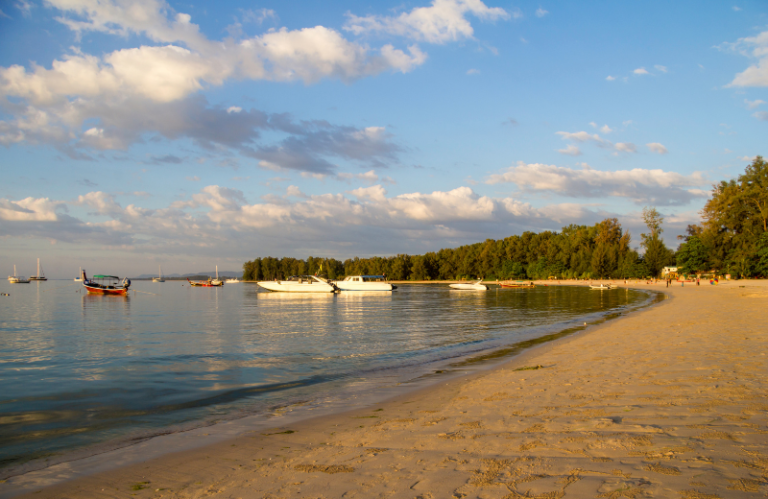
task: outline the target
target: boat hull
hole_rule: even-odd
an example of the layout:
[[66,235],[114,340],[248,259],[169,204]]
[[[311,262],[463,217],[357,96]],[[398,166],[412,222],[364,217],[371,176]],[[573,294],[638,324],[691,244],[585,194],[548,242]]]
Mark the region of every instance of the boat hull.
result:
[[122,287],[112,289],[93,286],[92,285],[84,284],[84,286],[89,294],[115,295],[127,295],[128,291],[128,288]]
[[488,286],[481,284],[457,283],[448,285],[453,289],[462,290],[488,290]]
[[335,288],[329,284],[315,281],[310,283],[298,283],[294,281],[262,281],[256,283],[261,287],[270,291],[277,292],[317,293],[331,293],[335,291]]
[[392,291],[395,287],[389,283],[377,282],[358,282],[340,281],[336,281],[335,284],[339,289],[341,291],[375,291],[379,292],[384,291]]

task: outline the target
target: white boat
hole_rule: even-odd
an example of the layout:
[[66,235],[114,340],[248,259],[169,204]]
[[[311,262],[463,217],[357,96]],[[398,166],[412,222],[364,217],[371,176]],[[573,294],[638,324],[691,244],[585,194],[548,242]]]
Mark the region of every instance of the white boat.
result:
[[348,276],[343,280],[333,282],[340,291],[391,291],[397,287],[389,283],[384,275],[358,275],[356,276]]
[[613,286],[609,284],[607,285],[599,284],[601,285],[590,285],[590,289],[597,290],[609,290],[613,288]]
[[78,277],[75,277],[74,280],[76,282],[83,282],[83,274],[81,266],[79,272]]
[[165,282],[165,280],[162,274],[161,267],[160,265],[159,268],[159,273],[158,277],[154,277],[152,278],[152,282]]
[[476,282],[472,283],[460,283],[450,284],[449,287],[459,290],[488,290],[488,286],[484,284],[481,284],[482,278]]
[[239,283],[241,282],[238,277],[237,279],[236,277],[234,278],[226,279],[224,282],[227,284]]
[[212,286],[223,286],[224,282],[220,279],[219,278],[218,271],[218,267],[216,264],[216,278],[210,281]]
[[287,280],[279,281],[259,281],[257,284],[267,290],[278,292],[294,292],[317,293],[330,293],[339,290],[334,284],[320,277],[309,275],[301,275],[299,276],[290,276]]
[[40,264],[40,260],[38,257],[37,262],[37,273],[35,276],[31,276],[29,279],[32,281],[47,281],[47,278],[45,277]]
[[9,283],[28,283],[31,281],[22,276],[18,276],[17,273],[16,269],[16,265],[14,265],[14,272],[12,276],[8,276],[8,279]]

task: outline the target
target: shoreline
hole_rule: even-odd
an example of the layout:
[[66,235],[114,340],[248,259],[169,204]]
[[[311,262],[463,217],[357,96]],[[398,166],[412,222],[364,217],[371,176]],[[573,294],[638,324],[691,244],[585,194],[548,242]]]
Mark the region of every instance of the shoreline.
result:
[[[152,466],[153,467],[175,475],[179,474],[179,469],[185,468],[189,465],[190,459],[194,462],[201,462],[198,460],[206,458],[199,457],[205,454],[213,453],[224,459],[237,459],[243,457],[229,447],[234,446],[240,447],[239,442],[243,440],[249,442],[253,441],[258,443],[251,445],[262,445],[262,448],[251,449],[256,454],[263,455],[263,459],[268,461],[269,457],[265,457],[271,452],[270,456],[274,457],[279,453],[280,449],[274,447],[273,443],[278,441],[283,443],[289,447],[297,445],[302,449],[298,451],[298,456],[295,455],[290,457],[282,456],[283,464],[288,463],[295,463],[297,459],[303,461],[280,471],[281,474],[287,474],[294,477],[290,479],[309,481],[320,481],[317,483],[324,483],[328,493],[333,496],[336,496],[336,491],[343,489],[347,491],[359,490],[360,484],[351,477],[358,473],[356,470],[342,475],[335,475],[333,480],[334,486],[326,482],[331,478],[328,476],[329,470],[336,470],[336,468],[328,468],[328,466],[347,466],[343,470],[349,471],[347,468],[357,468],[353,465],[347,464],[342,464],[347,461],[341,459],[342,463],[320,464],[315,463],[330,461],[339,461],[339,459],[333,459],[329,460],[327,457],[319,458],[330,453],[331,456],[335,455],[337,457],[341,454],[347,453],[351,450],[354,453],[359,451],[358,447],[362,447],[367,448],[373,445],[379,445],[382,443],[380,438],[373,438],[365,435],[366,431],[365,428],[370,426],[366,424],[373,420],[377,423],[382,423],[370,427],[373,436],[382,436],[377,434],[382,432],[391,433],[386,440],[390,444],[395,441],[399,444],[395,446],[389,445],[386,449],[400,448],[407,453],[420,452],[419,447],[430,446],[435,447],[433,439],[437,438],[437,442],[443,444],[447,442],[461,442],[468,438],[479,440],[485,439],[485,435],[477,436],[481,430],[488,426],[490,430],[490,423],[476,422],[478,421],[461,423],[460,421],[458,426],[449,429],[454,431],[449,431],[436,435],[431,431],[432,427],[440,427],[445,426],[444,421],[454,419],[461,419],[461,416],[473,411],[477,412],[481,408],[475,407],[470,411],[457,411],[455,407],[451,410],[441,410],[440,406],[454,404],[458,401],[452,399],[459,397],[458,393],[466,392],[470,386],[480,384],[485,380],[499,378],[520,377],[511,373],[525,373],[526,377],[536,378],[544,375],[548,370],[550,373],[551,366],[541,363],[546,358],[564,350],[568,350],[570,346],[579,346],[579,344],[586,342],[594,341],[595,336],[603,334],[605,331],[609,331],[608,337],[610,334],[610,330],[622,329],[627,322],[632,322],[643,321],[643,317],[655,314],[658,315],[658,309],[674,308],[678,306],[678,297],[689,297],[696,292],[702,292],[708,295],[727,293],[734,294],[732,290],[739,290],[738,285],[733,283],[745,283],[750,285],[750,288],[759,288],[758,294],[765,292],[768,293],[768,281],[732,281],[734,282],[721,284],[720,287],[710,286],[702,286],[697,289],[695,286],[691,290],[691,286],[684,288],[669,288],[671,292],[669,295],[672,299],[665,300],[658,304],[645,307],[632,313],[624,315],[618,320],[614,321],[609,321],[603,324],[595,326],[591,326],[586,332],[583,331],[560,339],[525,351],[503,362],[495,367],[486,370],[478,371],[468,375],[461,375],[449,380],[440,381],[425,388],[418,388],[414,391],[399,395],[383,402],[374,404],[374,405],[383,409],[380,414],[369,414],[373,411],[377,411],[372,407],[359,409],[355,409],[351,411],[316,417],[284,425],[273,429],[277,431],[267,431],[265,436],[257,430],[254,435],[244,435],[237,439],[238,444],[233,444],[229,442],[222,441],[211,446],[203,447],[180,453],[173,454],[169,454],[151,462],[150,471],[146,469],[147,463],[143,463],[135,464],[105,472],[74,479],[73,481],[56,485],[53,489],[45,489],[34,497],[48,497],[59,496],[57,490],[67,490],[74,495],[83,497],[98,496],[98,490],[91,490],[90,485],[101,483],[107,480],[111,483],[127,483],[136,478],[137,470],[141,469],[142,476],[149,480],[149,484],[159,484],[164,481],[173,481],[177,486],[169,487],[160,486],[155,488],[165,489],[165,494],[163,490],[157,491],[152,487],[148,486],[137,489],[132,489],[118,486],[116,491],[113,487],[112,495],[129,497],[137,490],[147,490],[146,494],[141,493],[142,496],[153,497],[187,497],[186,493],[191,493],[194,488],[195,482],[185,483],[184,486],[179,488],[179,484],[185,481],[182,479],[180,483],[178,476],[174,480],[169,480],[168,476],[163,476],[163,472],[158,475],[158,470],[151,471]],[[388,462],[388,466],[392,467],[391,456],[387,458],[387,452],[381,449],[386,447],[381,444],[381,448],[376,448],[381,452],[375,452],[364,455],[357,456],[353,461],[359,464],[362,468],[366,468],[365,464],[369,461],[375,462],[381,460]],[[548,446],[536,444],[536,439],[530,444],[534,447],[527,447],[527,444],[521,445],[516,452],[508,452],[510,457],[517,459],[527,456],[533,459],[537,459],[535,449],[540,447],[544,449]],[[14,482],[19,482],[22,477],[33,478],[26,475],[10,479],[4,484],[0,485],[0,496],[9,497],[13,494]],[[415,424],[420,419],[424,419],[423,414],[431,414],[444,412],[443,420],[437,421],[425,421],[430,424],[416,426]],[[206,478],[219,482],[222,477],[227,476],[231,476],[231,469],[224,470],[218,469],[218,471],[212,471],[206,475]],[[461,486],[467,486],[469,480],[471,481],[474,472],[468,472],[468,470],[460,471],[461,466],[453,466],[456,468],[453,472],[463,476]],[[262,468],[276,465],[277,463],[270,464],[262,463],[256,460],[247,461],[243,461],[243,466],[248,466],[251,472],[260,476],[253,467],[252,463],[257,462],[263,464],[257,467],[260,471]],[[344,427],[345,436],[341,437],[335,435],[338,432],[332,432],[334,435],[328,436],[328,426],[332,424],[338,425]],[[474,467],[480,466],[482,469],[483,459],[494,459],[497,454],[485,452],[481,452],[479,456],[487,455],[490,457],[479,457],[475,456]],[[280,489],[278,481],[258,479],[258,481],[267,491],[270,483],[276,487],[270,493],[277,493],[276,491]],[[409,446],[404,444],[402,440],[404,436],[409,437],[416,433],[416,440],[427,439],[420,444],[416,444]],[[486,411],[484,415],[493,419],[498,419],[500,412],[497,406]],[[523,371],[509,371],[518,367],[531,367],[523,364],[530,363],[540,367],[536,369],[532,369]],[[494,398],[494,396],[500,397],[497,393],[486,393],[487,397],[480,399],[479,406],[496,404],[483,404],[482,402]],[[549,390],[564,389],[567,385],[564,383],[550,383]],[[425,413],[420,413],[401,406],[415,404],[418,405],[410,407],[424,407]],[[391,419],[385,422],[382,418],[385,413],[388,418],[399,413],[410,417]],[[645,285],[637,287],[640,289],[650,290],[658,290],[658,286],[664,287],[664,282],[657,285],[646,287]],[[449,449],[444,449],[444,453],[447,452],[446,456],[451,456],[456,459],[460,460],[454,451],[449,451]],[[349,424],[350,420],[361,419],[355,422],[363,423],[356,428]],[[441,483],[439,487],[435,484],[435,492],[439,489],[446,493],[445,483]],[[311,445],[314,440],[316,444],[322,440],[328,440],[333,442],[326,442],[324,446]],[[535,435],[540,431],[530,430],[532,431],[523,430],[520,434],[529,433]],[[485,386],[477,388],[477,392],[488,392],[488,388]],[[488,486],[499,488],[500,483],[489,483]],[[348,445],[350,441],[358,441],[359,445],[356,444],[352,446]],[[606,425],[620,425],[616,422],[610,423],[603,421]],[[761,296],[758,301],[764,304],[766,299]],[[142,483],[142,481],[137,479],[131,486]],[[344,480],[341,480],[342,484],[335,483],[343,476]],[[292,433],[281,433],[279,432],[295,431],[296,435]],[[508,494],[511,490],[507,483],[506,488]],[[502,397],[498,401],[506,400],[507,397]],[[442,474],[435,468],[434,472],[438,474]],[[447,496],[441,493],[435,497]],[[458,486],[451,490],[457,490],[462,487]],[[300,468],[306,464],[310,468]],[[178,470],[174,472],[169,471],[174,468]],[[311,462],[310,464],[302,463],[304,461]],[[182,462],[187,463],[180,468]],[[511,439],[509,434],[510,438],[504,437],[503,440]],[[594,467],[594,461],[589,465]],[[370,479],[370,474],[364,475]],[[540,479],[538,479],[530,482],[531,484]],[[507,431],[507,433],[513,434],[514,432]],[[695,309],[698,304],[693,304]],[[301,495],[295,495],[295,497],[301,497]],[[175,467],[173,463],[179,464]],[[690,298],[683,301],[690,301]],[[536,427],[535,423],[531,428]],[[546,481],[543,477],[540,480]],[[513,379],[512,383],[517,383]],[[544,393],[548,390],[544,388]],[[186,491],[182,495],[182,490]],[[510,400],[515,397],[509,397]],[[522,413],[520,417],[525,416]],[[473,491],[475,488],[470,487]],[[764,297],[768,297],[767,293]],[[399,437],[394,439],[391,437]],[[460,453],[464,451],[456,451]],[[533,453],[534,457],[530,457]],[[117,475],[116,479],[113,477]],[[498,440],[498,434],[496,439]],[[588,340],[590,338],[594,339]]]

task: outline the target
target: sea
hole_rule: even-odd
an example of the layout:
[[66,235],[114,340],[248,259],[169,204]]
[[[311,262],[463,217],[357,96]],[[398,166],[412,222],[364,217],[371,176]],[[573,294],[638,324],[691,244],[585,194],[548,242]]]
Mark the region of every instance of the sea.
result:
[[487,369],[524,349],[651,304],[656,298],[653,293],[623,288],[602,292],[579,286],[538,286],[532,289],[505,289],[492,285],[488,291],[456,291],[443,284],[403,284],[392,292],[344,292],[336,294],[269,293],[253,283],[228,284],[220,288],[193,288],[183,281],[134,281],[128,297],[87,295],[79,282],[51,280],[26,284],[0,283],[0,479],[17,474],[21,468],[34,469],[165,435],[247,418],[268,423],[289,411],[296,417],[344,410],[478,369]]

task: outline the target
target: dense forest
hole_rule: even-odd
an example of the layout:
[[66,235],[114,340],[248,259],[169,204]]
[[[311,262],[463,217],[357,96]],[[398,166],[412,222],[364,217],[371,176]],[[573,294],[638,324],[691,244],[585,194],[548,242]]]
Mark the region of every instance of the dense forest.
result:
[[663,218],[655,208],[644,208],[643,217],[647,230],[640,235],[640,246],[645,250],[642,256],[630,246],[632,239],[615,218],[607,219],[592,226],[570,225],[557,232],[527,232],[498,240],[489,239],[483,242],[417,255],[402,254],[389,257],[353,258],[342,262],[334,259],[310,257],[306,260],[291,258],[257,258],[244,264],[243,280],[268,280],[303,274],[322,274],[333,279],[347,275],[384,274],[392,280],[447,280],[482,277],[488,280],[503,279],[591,278],[638,278],[658,275],[664,266],[677,264],[686,273],[715,271],[741,277],[768,275],[768,166],[759,155],[738,179],[715,185],[710,199],[702,211],[703,224],[688,226],[688,233],[677,252],[666,247],[661,237],[663,230]]

